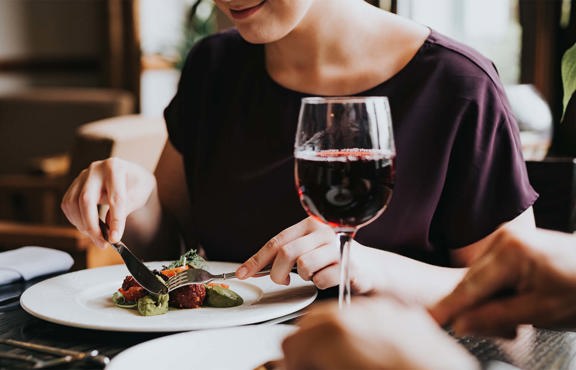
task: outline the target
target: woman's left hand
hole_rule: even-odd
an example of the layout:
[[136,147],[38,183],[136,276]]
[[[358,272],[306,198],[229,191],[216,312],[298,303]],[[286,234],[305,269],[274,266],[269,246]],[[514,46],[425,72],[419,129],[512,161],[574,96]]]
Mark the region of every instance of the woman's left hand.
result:
[[309,217],[284,230],[268,241],[260,250],[241,265],[236,272],[237,277],[242,279],[247,278],[266,267],[271,265],[271,279],[278,284],[288,285],[290,281],[289,273],[295,265],[299,275],[305,280],[310,280],[322,290],[339,284],[339,247],[337,238],[333,230],[326,225]]
[[[271,279],[278,284],[289,285],[291,269],[296,266],[299,275],[305,280],[310,280],[320,289],[326,289],[338,285],[340,276],[340,255],[338,238],[330,227],[310,217],[284,230],[267,242],[260,250],[241,265],[236,272],[236,276],[241,279],[249,278],[262,269],[271,266]],[[350,276],[351,290],[353,294],[391,293],[406,300],[428,305],[436,302],[451,291],[463,276],[465,269],[446,268],[427,264],[389,252],[367,247],[353,241],[350,251]]]

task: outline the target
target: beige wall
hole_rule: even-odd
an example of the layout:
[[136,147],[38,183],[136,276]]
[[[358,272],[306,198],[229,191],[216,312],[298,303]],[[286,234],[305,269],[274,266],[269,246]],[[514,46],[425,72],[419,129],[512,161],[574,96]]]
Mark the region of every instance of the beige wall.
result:
[[0,60],[8,60],[28,58],[72,57],[77,58],[94,57],[99,55],[104,33],[102,29],[104,13],[103,0],[0,0]]
[[58,84],[78,86],[95,84],[99,77],[90,72],[79,72],[69,73],[64,70],[38,73],[23,72],[19,70],[2,71],[2,64],[10,66],[29,63],[40,63],[65,61],[73,63],[94,60],[98,63],[102,58],[105,33],[103,29],[105,13],[105,0],[0,0],[0,92],[30,85],[49,85]]

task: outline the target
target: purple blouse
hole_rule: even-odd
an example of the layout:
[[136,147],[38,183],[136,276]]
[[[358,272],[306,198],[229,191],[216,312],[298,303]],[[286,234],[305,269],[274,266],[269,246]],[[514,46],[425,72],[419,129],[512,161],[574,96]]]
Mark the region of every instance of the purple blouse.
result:
[[[397,153],[396,183],[393,196],[388,208],[379,218],[359,231],[356,239],[364,245],[387,250],[437,265],[450,265],[449,250],[471,244],[492,232],[502,223],[513,219],[533,204],[537,197],[528,180],[525,165],[521,152],[517,125],[510,109],[494,65],[479,53],[432,30],[429,37],[411,61],[391,79],[357,95],[362,96],[388,96],[394,124]],[[254,253],[277,233],[307,217],[298,199],[294,182],[293,144],[301,98],[309,95],[284,88],[271,79],[264,66],[264,46],[246,43],[234,29],[204,38],[191,50],[183,70],[177,93],[165,111],[170,141],[183,156],[191,204],[193,233],[210,260],[243,261]]]

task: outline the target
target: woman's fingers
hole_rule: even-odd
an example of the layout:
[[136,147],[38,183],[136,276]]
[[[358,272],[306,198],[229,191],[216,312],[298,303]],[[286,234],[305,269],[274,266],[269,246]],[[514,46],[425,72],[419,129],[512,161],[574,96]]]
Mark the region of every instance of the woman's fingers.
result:
[[97,245],[106,246],[106,242],[103,237],[99,227],[99,219],[98,206],[103,192],[102,188],[103,184],[102,173],[96,165],[92,164],[88,170],[88,174],[87,179],[91,180],[84,182],[78,193],[78,205],[83,227],[81,230],[87,234]]
[[307,280],[312,280],[312,277],[319,271],[324,268],[333,264],[339,264],[340,254],[336,239],[334,239],[334,243],[325,245],[314,249],[296,259],[297,270],[302,279]]
[[83,226],[81,222],[81,217],[78,205],[77,199],[80,186],[77,184],[83,183],[83,179],[85,172],[84,170],[73,182],[68,189],[63,197],[61,204],[61,208],[63,212],[72,225],[74,225],[77,229],[81,231],[83,230]]
[[[331,235],[326,235],[323,231],[311,233],[298,238],[278,248],[278,252],[274,260],[272,267],[271,277],[274,282],[287,284],[290,282],[289,275],[294,265],[298,265],[299,273],[304,269],[308,270],[306,274],[308,280],[318,270],[333,262],[333,254],[330,247],[331,244],[326,242]],[[336,263],[338,257],[336,254]]]
[[328,266],[315,273],[312,278],[312,280],[316,287],[320,289],[326,289],[335,286],[339,284],[340,269],[340,265],[337,263]]
[[[284,285],[289,273],[296,260],[301,254],[318,247],[329,243],[334,236],[330,228],[310,218],[308,218],[284,230],[268,241],[260,250],[241,265],[236,272],[237,277],[242,278],[248,278],[265,267],[273,263],[271,277],[274,281]],[[303,238],[303,240],[297,240]]]
[[94,162],[77,177],[70,186],[62,200],[61,207],[69,221],[81,231],[88,235],[96,245],[106,247],[107,243],[103,238],[99,225],[98,205],[108,205],[107,223],[110,229],[109,235],[110,241],[115,242],[119,241],[124,231],[127,216],[131,212],[145,204],[155,187],[155,180],[153,175],[145,169],[135,164],[116,158],[110,158],[105,160]]
[[127,191],[126,177],[116,160],[111,160],[106,162],[104,169],[104,187],[109,208],[107,216],[107,222],[110,229],[110,242],[118,242],[123,234],[127,215],[125,202]]
[[257,272],[261,270],[272,262],[278,252],[279,247],[286,242],[284,239],[289,239],[285,229],[284,231],[269,240],[261,249],[242,264],[236,271],[236,276],[241,279],[247,278],[253,275]]

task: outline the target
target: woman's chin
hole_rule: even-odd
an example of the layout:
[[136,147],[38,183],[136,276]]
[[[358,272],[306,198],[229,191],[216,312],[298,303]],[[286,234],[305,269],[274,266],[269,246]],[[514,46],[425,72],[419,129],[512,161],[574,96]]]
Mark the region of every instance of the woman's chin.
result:
[[247,27],[237,26],[238,31],[244,40],[250,43],[255,44],[265,44],[274,42],[279,40],[284,37],[286,33],[281,32],[258,29],[254,27]]

